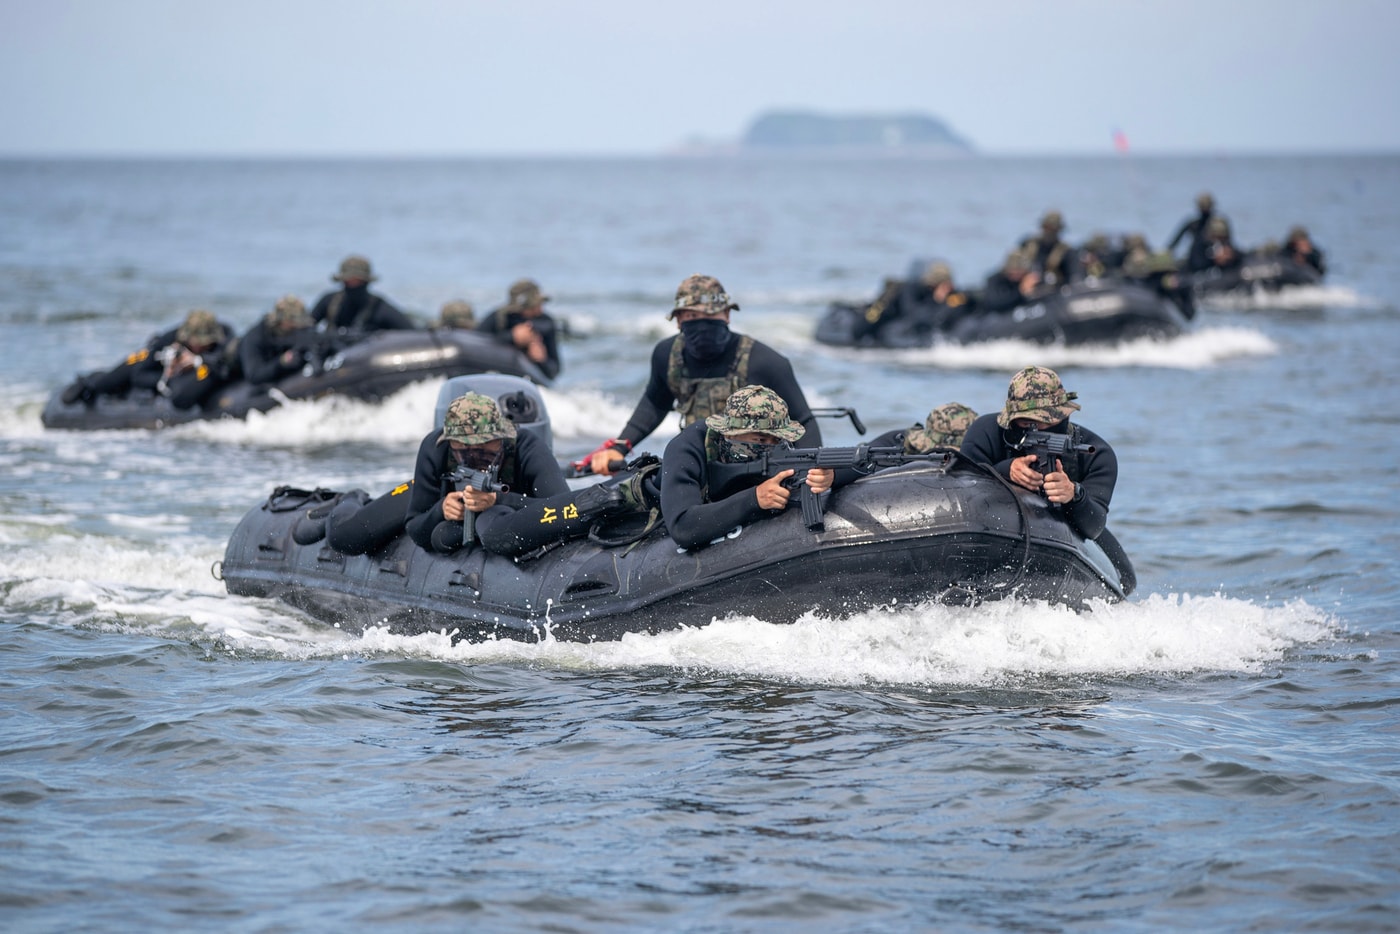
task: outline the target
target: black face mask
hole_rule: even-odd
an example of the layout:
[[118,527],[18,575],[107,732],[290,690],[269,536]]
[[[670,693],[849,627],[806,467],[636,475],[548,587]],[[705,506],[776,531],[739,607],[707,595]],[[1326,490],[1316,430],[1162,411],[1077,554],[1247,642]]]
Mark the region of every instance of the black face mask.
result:
[[725,438],[721,440],[719,451],[721,463],[747,463],[761,458],[765,452],[774,448],[774,445],[760,442],[747,442],[735,441]]
[[685,353],[698,361],[705,362],[712,361],[723,355],[728,346],[731,334],[727,322],[716,318],[692,319],[681,324]]

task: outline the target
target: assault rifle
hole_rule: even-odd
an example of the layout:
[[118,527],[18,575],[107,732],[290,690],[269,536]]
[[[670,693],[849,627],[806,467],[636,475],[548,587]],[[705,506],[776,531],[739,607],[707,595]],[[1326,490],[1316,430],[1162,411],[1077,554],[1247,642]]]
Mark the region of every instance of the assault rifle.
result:
[[934,451],[923,454],[907,454],[901,446],[873,447],[867,443],[849,447],[795,448],[774,445],[753,460],[737,463],[708,463],[712,490],[721,491],[744,478],[761,477],[766,478],[787,469],[795,470],[792,477],[784,481],[785,488],[798,490],[806,528],[815,531],[824,531],[824,507],[820,496],[814,494],[805,482],[807,472],[812,469],[852,469],[864,475],[880,469],[912,463],[943,464],[948,456],[947,451]]
[[325,370],[326,361],[342,350],[347,343],[333,334],[321,331],[315,328],[304,328],[294,332],[287,348],[293,351],[302,361],[303,375],[310,376],[319,374]]
[[1033,453],[1036,457],[1035,467],[1043,476],[1056,471],[1056,458],[1063,458],[1072,453],[1094,453],[1097,449],[1091,444],[1074,444],[1072,435],[1033,430],[1026,430],[1020,442],[1008,445],[1021,456]]
[[[509,492],[509,486],[499,481],[499,465],[494,464],[485,470],[479,470],[466,465],[458,466],[452,474],[451,478],[456,491],[460,492],[468,488],[484,492],[498,493]],[[475,535],[475,513],[464,509],[463,522],[463,545],[470,546],[473,542]]]

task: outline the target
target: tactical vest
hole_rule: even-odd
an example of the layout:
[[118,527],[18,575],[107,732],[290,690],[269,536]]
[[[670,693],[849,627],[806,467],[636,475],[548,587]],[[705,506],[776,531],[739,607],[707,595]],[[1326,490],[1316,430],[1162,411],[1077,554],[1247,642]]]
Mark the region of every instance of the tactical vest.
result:
[[676,399],[675,406],[681,415],[682,425],[686,426],[723,411],[730,395],[748,384],[748,371],[754,339],[746,335],[738,335],[738,348],[728,373],[720,377],[698,378],[687,378],[683,356],[683,335],[678,335],[672,346],[668,360],[667,385]]
[[338,314],[345,301],[345,293],[343,289],[332,295],[327,306],[325,318],[330,327],[348,330],[363,330],[375,311],[379,300],[377,296],[367,294],[365,302],[359,310],[352,321],[343,323],[338,320]]

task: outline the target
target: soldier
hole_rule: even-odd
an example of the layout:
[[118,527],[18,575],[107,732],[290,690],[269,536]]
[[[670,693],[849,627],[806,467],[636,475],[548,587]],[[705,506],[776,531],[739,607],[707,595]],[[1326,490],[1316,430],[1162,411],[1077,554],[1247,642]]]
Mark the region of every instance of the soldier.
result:
[[789,361],[767,345],[729,330],[730,314],[739,309],[715,277],[695,274],[680,283],[669,318],[675,320],[680,333],[658,343],[652,352],[649,384],[620,435],[603,443],[587,460],[592,472],[606,475],[618,467],[632,448],[655,430],[674,406],[680,413],[683,426],[689,426],[722,411],[729,396],[744,386],[766,385],[784,401],[786,410],[804,427],[803,446],[820,446],[820,432],[816,420],[794,375]]
[[521,279],[510,285],[507,304],[497,309],[480,324],[479,328],[482,332],[495,334],[501,339],[511,343],[540,368],[547,378],[554,379],[562,368],[557,341],[557,326],[555,320],[545,312],[543,306],[549,299],[532,279]]
[[1187,246],[1187,260],[1189,269],[1193,258],[1202,252],[1204,247],[1206,226],[1216,217],[1214,197],[1208,192],[1201,192],[1196,198],[1195,203],[1198,211],[1197,215],[1184,221],[1169,241],[1166,247],[1167,251],[1174,254],[1181,241],[1189,237],[1190,241]]
[[[739,463],[757,458],[765,448],[802,439],[805,427],[790,418],[788,407],[776,392],[762,385],[749,385],[735,391],[726,401],[723,411],[687,426],[666,447],[662,461],[660,498],[662,514],[670,535],[680,547],[689,549],[703,546],[735,528],[783,512],[793,492],[783,485],[795,472],[788,468],[770,477],[750,476],[718,489],[712,484],[711,463]],[[836,477],[831,469],[811,469],[804,481],[816,495],[832,488]]]
[[1082,272],[1079,267],[1075,250],[1059,236],[1065,227],[1061,212],[1052,209],[1043,215],[1040,222],[1040,234],[1023,240],[1019,248],[1041,280],[1047,285],[1060,286],[1082,278]]
[[1040,293],[1042,285],[1039,274],[1035,272],[1026,255],[1021,250],[1014,250],[1007,257],[1001,269],[987,278],[980,306],[990,312],[1004,313],[1032,300]]
[[1307,230],[1302,226],[1294,226],[1289,231],[1281,250],[1284,256],[1299,264],[1312,267],[1320,276],[1325,274],[1325,263],[1322,251],[1313,244]]
[[[1105,440],[1093,432],[1068,420],[1072,412],[1080,410],[1076,393],[1065,391],[1057,374],[1049,369],[1030,365],[1016,374],[1010,382],[1003,411],[978,417],[967,430],[960,452],[973,461],[991,466],[1004,478],[1027,490],[1043,495],[1049,503],[1060,507],[1067,522],[1087,539],[1097,539],[1104,530],[1118,472],[1116,454]],[[1049,464],[1038,464],[1036,454],[1019,455],[1014,448],[1031,429],[1069,436],[1070,443],[1093,446],[1093,452],[1076,452]]]
[[445,303],[440,310],[439,327],[447,329],[474,329],[476,325],[473,305],[464,300],[457,299]]
[[1194,251],[1188,262],[1188,267],[1191,272],[1199,272],[1210,269],[1232,270],[1242,266],[1243,256],[1233,242],[1228,221],[1223,217],[1215,216],[1206,224],[1199,251]]
[[373,275],[369,260],[362,256],[352,255],[343,259],[338,272],[330,278],[342,284],[342,289],[326,293],[319,298],[311,313],[313,320],[330,331],[344,335],[361,336],[366,333],[379,330],[414,329],[415,325],[409,318],[381,296],[368,291],[368,284],[378,278]]
[[978,416],[970,407],[956,402],[950,402],[934,408],[923,422],[906,429],[897,429],[878,436],[870,442],[871,447],[883,447],[900,446],[905,454],[925,454],[937,448],[959,448],[968,428]]
[[238,375],[237,342],[232,328],[218,320],[211,311],[197,309],[190,311],[182,325],[151,338],[144,348],[129,355],[124,362],[109,371],[81,376],[65,389],[61,398],[66,405],[81,402],[92,405],[100,395],[124,396],[134,389],[148,390],[167,397],[175,408],[186,409],[201,405]]
[[316,349],[311,339],[314,335],[314,322],[307,312],[303,302],[295,295],[286,295],[277,301],[273,309],[243,335],[239,345],[239,356],[244,380],[255,386],[265,386],[274,384],[288,376],[301,371]]
[[[518,432],[515,423],[502,414],[495,400],[481,393],[469,392],[453,401],[446,414],[442,430],[431,432],[421,441],[406,513],[407,534],[423,549],[448,554],[464,546],[464,516],[474,513],[474,538],[494,554],[519,555],[552,542],[585,535],[594,520],[644,504],[640,478],[633,476],[627,485],[594,485],[576,493],[571,491],[548,445],[531,431]],[[479,471],[494,470],[501,486],[499,490],[457,489],[452,474],[463,465]]]

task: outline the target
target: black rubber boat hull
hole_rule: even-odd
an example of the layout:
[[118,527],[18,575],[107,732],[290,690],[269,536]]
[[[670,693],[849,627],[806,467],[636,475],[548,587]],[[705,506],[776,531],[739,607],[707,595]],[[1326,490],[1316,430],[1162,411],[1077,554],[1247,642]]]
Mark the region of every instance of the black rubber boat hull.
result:
[[276,384],[272,392],[238,381],[223,388],[204,406],[177,410],[167,398],[148,391],[135,391],[123,397],[101,397],[90,405],[63,403],[61,389],[50,397],[40,418],[46,428],[74,430],[155,429],[197,421],[224,418],[244,418],[252,411],[266,412],[280,404],[279,396],[296,401],[336,394],[373,403],[417,381],[488,372],[518,376],[546,386],[551,381],[515,348],[491,336],[467,330],[427,329],[375,332],[327,360],[324,369],[313,375],[293,375]]
[[1226,271],[1213,269],[1194,274],[1190,283],[1197,296],[1204,299],[1232,294],[1252,294],[1259,291],[1276,292],[1286,287],[1320,286],[1323,277],[1314,267],[1280,256],[1248,256],[1240,267]]
[[897,349],[931,346],[935,342],[970,344],[1001,340],[1018,340],[1036,344],[1079,345],[1112,344],[1148,337],[1169,338],[1184,332],[1188,321],[1173,303],[1154,290],[1135,284],[1105,281],[1096,283],[1077,283],[1039,300],[1004,313],[970,312],[955,319],[947,329],[931,334],[912,334],[900,328],[898,320],[872,337],[855,337],[863,331],[862,307],[834,304],[818,324],[814,339],[826,346]]
[[425,552],[401,535],[374,555],[354,557],[333,552],[322,542],[299,546],[291,534],[305,508],[277,511],[265,503],[247,513],[231,537],[218,572],[231,594],[277,599],[354,633],[376,624],[407,635],[446,630],[472,642],[501,636],[536,640],[547,630],[556,638],[580,641],[616,639],[625,634],[701,625],[732,614],[750,615],[772,622],[792,622],[810,610],[839,618],[874,607],[936,599],[964,603],[1016,595],[1083,608],[1090,600],[1120,601],[1133,587],[1130,565],[1122,575],[1102,547],[1079,537],[1036,496],[1016,492],[981,468],[914,465],[883,472],[833,492],[823,532],[808,531],[797,508],[744,528],[728,538],[692,552],[682,551],[662,532],[632,546],[608,547],[581,539],[520,562],[474,550],[446,557]]

